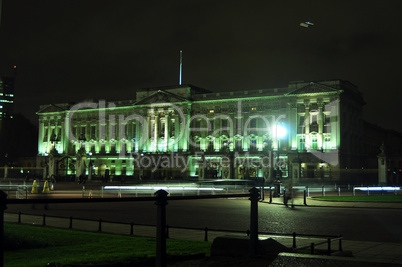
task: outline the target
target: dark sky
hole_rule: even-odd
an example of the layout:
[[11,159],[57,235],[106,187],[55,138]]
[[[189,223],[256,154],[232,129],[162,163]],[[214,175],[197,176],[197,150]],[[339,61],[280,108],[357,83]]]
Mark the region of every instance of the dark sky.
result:
[[[41,104],[81,101],[85,99],[105,99],[109,100],[132,99],[137,89],[178,84],[179,68],[179,50],[183,49],[183,83],[188,83],[217,92],[222,91],[269,88],[286,86],[288,82],[297,80],[316,81],[331,79],[349,80],[359,88],[367,103],[364,110],[366,120],[384,127],[402,131],[401,92],[400,83],[402,56],[402,0],[361,1],[357,0],[317,1],[285,0],[255,1],[216,0],[211,1],[185,0],[181,1],[95,0],[3,0],[0,34],[0,75],[12,74],[12,65],[17,65],[16,98],[16,110],[36,121],[35,113]],[[315,25],[309,29],[298,26],[303,21],[312,21]]]

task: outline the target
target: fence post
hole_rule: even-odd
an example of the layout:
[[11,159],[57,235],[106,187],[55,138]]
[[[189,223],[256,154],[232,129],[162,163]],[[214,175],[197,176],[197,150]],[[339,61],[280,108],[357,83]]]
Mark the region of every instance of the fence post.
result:
[[164,267],[167,265],[166,258],[166,231],[165,233],[166,227],[166,213],[167,197],[168,193],[161,189],[154,193],[156,197],[157,212],[156,233],[156,267]]
[[254,257],[257,253],[258,243],[258,202],[260,197],[260,193],[258,189],[254,187],[249,190],[250,194],[251,207],[250,210],[250,255]]
[[0,267],[3,267],[4,265],[4,241],[3,243],[4,237],[4,212],[7,207],[6,202],[7,204],[7,194],[3,191],[0,190],[0,233]]
[[205,229],[204,241],[208,241],[208,229],[206,226]]
[[288,206],[287,205],[287,202],[286,189],[284,189],[283,192],[283,199],[284,205]]
[[331,238],[329,238],[327,239],[328,245],[328,252],[327,250],[328,255],[331,255]]
[[269,200],[270,205],[272,202],[272,197],[273,197],[272,193],[272,189],[270,186]]

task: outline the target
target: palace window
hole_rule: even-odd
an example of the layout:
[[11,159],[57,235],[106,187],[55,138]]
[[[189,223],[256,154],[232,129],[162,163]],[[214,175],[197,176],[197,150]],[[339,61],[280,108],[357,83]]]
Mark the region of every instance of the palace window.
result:
[[302,136],[299,140],[299,145],[298,149],[301,150],[305,150],[305,138],[303,137]]
[[175,121],[173,118],[171,121],[170,136],[173,137],[175,136]]
[[331,149],[331,138],[329,137],[325,137],[324,142],[324,149]]
[[90,139],[95,140],[96,140],[96,126],[92,125],[91,126],[90,131],[91,131],[90,135]]
[[222,119],[222,128],[223,130],[227,130],[228,122],[228,120],[226,119]]
[[322,132],[327,133],[331,133],[331,126],[330,119],[330,115],[326,114],[324,114],[324,131]]
[[209,123],[209,132],[214,132],[214,127],[215,129],[214,125],[215,121],[213,120],[208,121]]
[[47,142],[48,136],[48,129],[46,128],[44,129],[43,142]]
[[315,136],[311,138],[311,149],[316,149],[314,150],[318,149],[317,136],[316,138]]
[[209,140],[208,147],[208,152],[214,152],[214,142],[212,139],[210,142]]
[[254,118],[250,120],[250,129],[252,130],[256,130],[257,126],[257,120]]
[[298,132],[296,133],[300,134],[304,134],[305,132],[305,117],[303,116],[299,116],[299,119]]
[[256,140],[251,140],[250,145],[250,151],[253,152],[257,151],[257,147]]
[[242,146],[242,141],[241,140],[237,140],[236,142],[236,146],[235,150],[238,151],[240,151]]

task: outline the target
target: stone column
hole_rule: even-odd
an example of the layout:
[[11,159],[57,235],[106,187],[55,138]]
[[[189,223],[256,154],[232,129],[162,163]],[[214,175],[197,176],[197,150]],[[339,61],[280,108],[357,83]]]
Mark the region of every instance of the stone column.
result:
[[317,140],[318,148],[320,151],[323,147],[323,123],[324,125],[323,118],[324,120],[323,111],[323,103],[318,103],[318,113],[317,118],[318,122],[318,131]]
[[310,118],[309,103],[305,103],[305,116],[304,120],[305,128],[305,149],[310,149],[311,144],[310,135]]

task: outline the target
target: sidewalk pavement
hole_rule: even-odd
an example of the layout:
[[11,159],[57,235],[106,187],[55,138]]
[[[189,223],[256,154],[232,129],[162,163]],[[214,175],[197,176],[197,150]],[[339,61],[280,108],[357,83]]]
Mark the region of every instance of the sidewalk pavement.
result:
[[[355,241],[343,239],[342,246],[343,251],[351,251],[355,259],[379,261],[383,263],[402,264],[402,244],[396,243]],[[308,207],[332,207],[355,208],[371,208],[402,209],[402,203],[379,203],[345,202],[323,201],[308,197],[307,202]],[[206,235],[204,230],[197,230],[177,228],[169,228],[169,238],[188,240],[197,240],[201,241],[205,240]],[[102,232],[115,234],[130,235],[131,231],[131,225],[125,224],[102,222],[101,227]],[[99,221],[94,221],[74,219],[71,229],[95,232],[99,230]],[[133,236],[156,237],[156,230],[155,226],[138,225],[133,225]],[[70,225],[70,219],[66,218],[46,217],[45,222],[46,226],[69,229]],[[29,215],[21,215],[21,223],[42,226],[43,224],[43,216]],[[290,248],[293,244],[293,238],[290,236],[283,236],[275,235],[265,236],[259,235],[260,239],[271,238]],[[308,246],[312,243],[318,243],[326,240],[322,238],[297,237],[296,245],[299,248]],[[207,237],[207,241],[213,241],[215,237],[228,235],[241,236],[246,236],[246,233],[237,233],[221,232],[208,230]],[[4,221],[14,223],[18,222],[18,214],[5,213],[4,217]],[[305,204],[303,198],[296,198],[293,204],[297,207]],[[283,205],[283,198],[272,198],[272,204]],[[335,241],[331,244],[331,248],[338,249],[339,241]],[[327,243],[316,246],[316,249],[327,249]],[[269,198],[262,201],[265,205],[269,203]],[[292,204],[290,200],[288,206]]]
[[[351,208],[367,208],[388,209],[402,209],[402,202],[372,202],[340,201],[334,201],[324,200],[318,199],[314,197],[315,195],[306,198],[306,202],[307,206],[312,207],[328,207]],[[303,196],[301,196],[292,200],[291,198],[288,202],[288,205],[291,205],[293,200],[293,204],[297,206],[304,206],[304,201]],[[283,197],[272,198],[272,204],[277,204],[284,205]],[[264,200],[261,202],[269,203],[270,199],[269,200],[269,195],[266,195]]]

